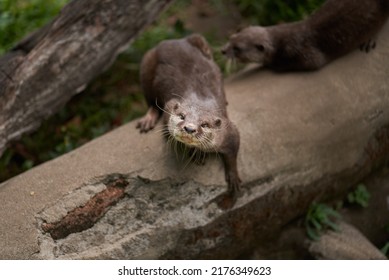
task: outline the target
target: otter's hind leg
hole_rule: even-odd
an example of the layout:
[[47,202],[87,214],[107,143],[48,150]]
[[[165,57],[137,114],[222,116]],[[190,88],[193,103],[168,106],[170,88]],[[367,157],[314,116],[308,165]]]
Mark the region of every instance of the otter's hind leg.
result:
[[159,118],[160,114],[160,113],[158,109],[152,106],[148,108],[148,110],[144,117],[141,118],[138,122],[136,128],[140,129],[141,134],[142,133],[145,133],[154,128]]

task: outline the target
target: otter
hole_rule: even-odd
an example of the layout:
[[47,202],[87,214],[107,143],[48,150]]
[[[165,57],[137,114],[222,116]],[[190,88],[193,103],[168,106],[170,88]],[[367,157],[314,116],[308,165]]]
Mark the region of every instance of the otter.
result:
[[166,40],[161,42],[154,48],[148,51],[142,59],[140,70],[140,80],[149,108],[144,117],[139,120],[137,127],[142,134],[154,128],[158,120],[162,116],[165,131],[169,138],[182,143],[187,147],[207,153],[212,152],[221,154],[225,168],[225,175],[229,191],[234,194],[239,193],[241,182],[237,168],[237,157],[240,141],[239,133],[235,125],[229,120],[226,109],[227,103],[224,91],[222,76],[219,68],[214,62],[211,49],[205,39],[200,35],[194,34],[182,39]]
[[250,26],[231,36],[229,41],[222,49],[222,53],[231,59],[235,58],[244,63],[251,62],[258,63],[262,66],[278,71],[301,70],[316,70],[336,59],[359,47],[366,52],[375,47],[375,43],[372,39],[384,24],[389,14],[389,0],[327,0],[320,8],[305,20],[266,27],[258,26]]

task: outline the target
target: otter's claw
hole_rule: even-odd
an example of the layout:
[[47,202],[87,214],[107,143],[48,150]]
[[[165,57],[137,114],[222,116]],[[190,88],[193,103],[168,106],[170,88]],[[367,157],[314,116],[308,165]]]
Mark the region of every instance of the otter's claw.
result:
[[367,53],[371,50],[375,49],[376,46],[376,42],[373,40],[371,39],[366,42],[360,45],[360,50]]
[[159,117],[159,113],[158,110],[152,107],[151,106],[145,116],[140,119],[137,124],[136,128],[138,128],[139,129],[141,133],[145,133],[154,128],[157,122]]
[[154,128],[155,124],[155,122],[154,122],[145,116],[138,122],[136,128],[138,128],[139,129],[141,133],[145,133]]

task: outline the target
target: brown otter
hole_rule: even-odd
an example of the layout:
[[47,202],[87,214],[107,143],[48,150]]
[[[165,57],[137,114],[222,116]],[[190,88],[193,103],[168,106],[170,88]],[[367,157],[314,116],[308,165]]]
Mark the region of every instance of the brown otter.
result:
[[236,58],[242,62],[255,62],[272,69],[281,71],[290,70],[313,70],[318,69],[333,60],[355,49],[359,46],[366,51],[375,47],[375,42],[370,40],[379,30],[385,22],[389,14],[389,0],[327,0],[319,9],[306,19],[301,21],[266,27],[256,26],[248,27],[230,37],[229,43],[222,48],[222,53],[231,59]]
[[189,147],[205,152],[215,152],[221,154],[225,165],[225,174],[229,189],[233,193],[239,191],[241,181],[237,169],[237,156],[240,140],[238,130],[228,117],[226,108],[227,104],[224,91],[221,73],[218,66],[214,63],[211,50],[206,41],[202,36],[195,34],[183,39],[163,41],[146,53],[141,63],[141,83],[149,108],[145,116],[139,120],[137,127],[142,132],[146,132],[154,128],[160,116],[163,115],[163,121],[167,132],[171,138],[184,144]]

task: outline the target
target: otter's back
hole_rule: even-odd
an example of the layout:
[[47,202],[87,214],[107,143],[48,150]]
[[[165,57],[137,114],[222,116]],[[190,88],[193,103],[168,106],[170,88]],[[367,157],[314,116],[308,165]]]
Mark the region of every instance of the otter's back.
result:
[[336,57],[344,54],[357,47],[370,39],[375,35],[385,22],[389,14],[388,0],[327,0],[318,10],[311,15],[308,21],[312,28],[316,33],[317,46],[325,53],[331,56]]
[[182,97],[186,98],[188,94],[196,94],[198,98],[215,98],[216,101],[222,99],[225,104],[224,93],[222,89],[222,82],[220,70],[213,60],[211,55],[207,55],[203,50],[192,44],[186,39],[167,40],[160,43],[155,49],[156,53],[155,78],[152,85],[152,89],[157,96],[159,102],[163,104],[172,98]]

